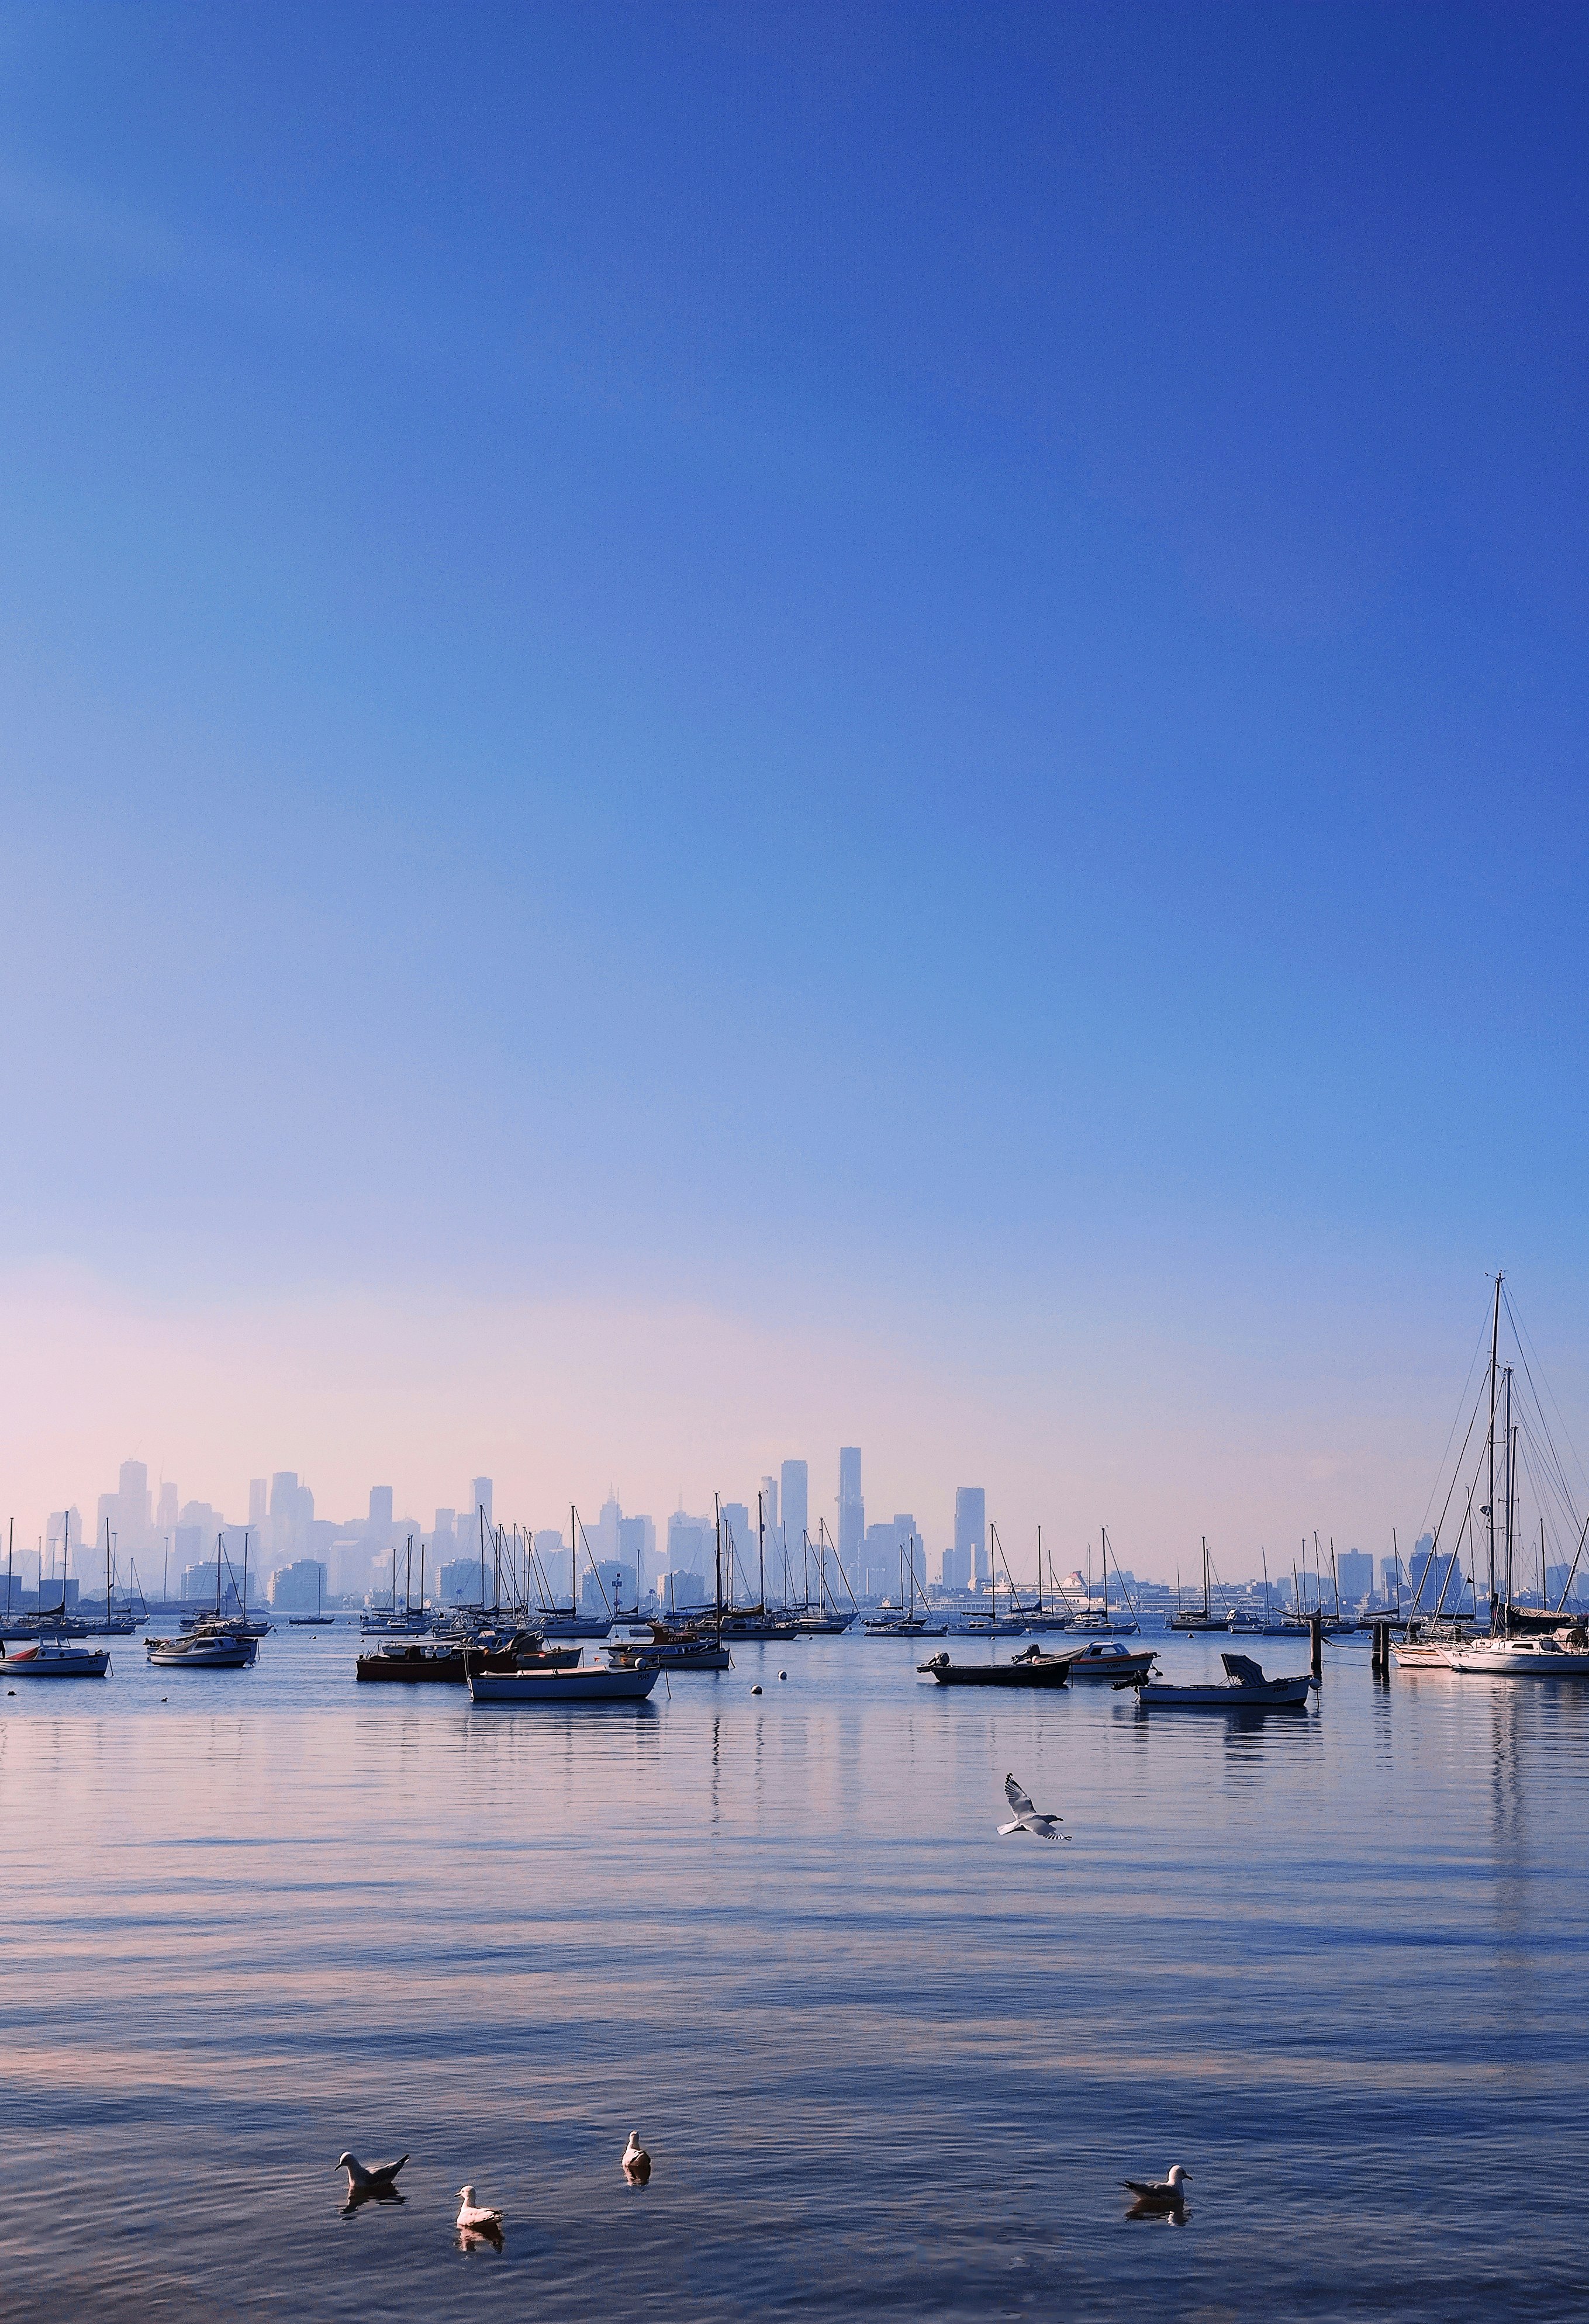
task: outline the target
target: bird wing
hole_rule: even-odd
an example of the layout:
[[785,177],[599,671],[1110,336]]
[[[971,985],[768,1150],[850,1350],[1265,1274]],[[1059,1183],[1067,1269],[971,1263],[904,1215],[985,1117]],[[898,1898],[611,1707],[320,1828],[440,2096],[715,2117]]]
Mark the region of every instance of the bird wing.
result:
[[1007,1799],[1018,1817],[1026,1817],[1036,1812],[1032,1799],[1012,1775],[1007,1775],[1004,1787]]
[[410,2157],[406,2152],[394,2162],[385,2165],[377,2167],[368,2173],[369,2178],[389,2181],[393,2180]]
[[1159,2183],[1140,2181],[1128,2178],[1122,2182],[1126,2189],[1141,2198],[1151,2198],[1162,2194],[1165,2190]]

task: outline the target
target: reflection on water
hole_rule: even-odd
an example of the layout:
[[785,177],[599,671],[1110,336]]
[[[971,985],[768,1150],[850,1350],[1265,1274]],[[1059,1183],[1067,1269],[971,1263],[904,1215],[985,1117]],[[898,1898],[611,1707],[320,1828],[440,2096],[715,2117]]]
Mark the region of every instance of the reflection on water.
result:
[[[689,2318],[1022,2315],[1568,2316],[1589,2297],[1577,2211],[1585,2043],[1575,1999],[1589,1952],[1589,1697],[1568,1687],[1409,1672],[1378,1685],[1363,1654],[1328,1654],[1318,1707],[1298,1718],[1157,1717],[1109,1690],[997,1697],[919,1682],[910,1641],[738,1647],[733,1674],[678,1675],[640,1711],[475,1712],[449,1690],[356,1690],[350,1636],[283,1634],[245,1673],[151,1673],[125,1654],[102,1688],[0,1699],[6,2202],[0,2234],[9,2313],[69,2318],[579,2318],[630,2310]],[[1196,2227],[1168,2237],[1122,2236],[1123,2177],[1178,2153],[1196,2180]],[[999,1840],[1010,1767],[1076,1837],[1063,1851]],[[401,2201],[344,2202],[331,2158],[408,2151]],[[503,2247],[459,2251],[456,2189],[474,2177],[507,2215]],[[636,2122],[654,2163],[642,2199],[614,2165]],[[1218,1650],[1196,1637],[1164,1645],[1172,1674],[1200,1675]]]

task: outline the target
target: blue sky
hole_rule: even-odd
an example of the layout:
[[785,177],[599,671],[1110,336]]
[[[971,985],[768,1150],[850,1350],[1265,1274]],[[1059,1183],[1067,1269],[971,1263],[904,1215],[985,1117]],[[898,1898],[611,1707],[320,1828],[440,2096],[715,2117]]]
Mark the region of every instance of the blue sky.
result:
[[[633,1506],[743,1488],[774,1452],[876,1443],[889,1504],[938,1512],[969,1467],[1025,1521],[1138,1490],[1139,1563],[1179,1534],[1385,1529],[1434,1468],[1492,1266],[1505,1262],[1573,1409],[1582,1409],[1585,207],[1580,119],[1589,25],[1551,8],[187,8],[14,7],[0,28],[0,694],[7,815],[5,1251],[19,1351],[47,1309],[129,1351],[51,1443],[89,1480],[164,1432],[199,1490],[238,1497],[210,1455],[355,1480],[392,1469],[377,1394],[336,1416],[295,1384],[299,1351],[343,1329],[356,1375],[405,1314],[427,1350],[523,1341],[625,1342],[625,1394],[605,1413],[602,1374],[524,1461],[525,1504],[618,1481]],[[448,1502],[478,1459],[512,1476],[517,1446],[438,1421],[411,1491]],[[242,1413],[199,1394],[217,1317],[235,1324]],[[708,1348],[744,1350],[731,1419],[684,1414],[723,1397]]]

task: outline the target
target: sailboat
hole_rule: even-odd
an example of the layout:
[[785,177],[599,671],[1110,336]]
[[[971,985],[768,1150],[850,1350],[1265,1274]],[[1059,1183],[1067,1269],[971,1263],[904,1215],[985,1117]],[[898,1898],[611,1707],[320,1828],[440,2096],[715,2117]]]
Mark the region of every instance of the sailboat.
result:
[[[827,1536],[825,1520],[820,1519],[818,1549],[818,1597],[817,1612],[811,1612],[809,1607],[797,1618],[796,1630],[809,1635],[837,1635],[848,1629],[857,1619],[859,1609],[836,1550]],[[845,1612],[828,1589],[827,1562],[830,1549],[842,1581],[853,1598],[850,1610]],[[804,1551],[808,1554],[810,1545],[808,1534],[802,1536]]]
[[[1109,1561],[1113,1554],[1105,1527],[1101,1527],[1103,1584],[1102,1610],[1093,1609],[1089,1596],[1087,1609],[1074,1619],[1073,1628],[1077,1632],[1094,1635],[1127,1636],[1138,1634],[1140,1627],[1132,1608],[1132,1618],[1111,1618],[1109,1608]],[[1120,1586],[1123,1597],[1124,1585],[1122,1581]],[[1120,1573],[1116,1558],[1117,1579]]]
[[248,1530],[245,1528],[242,1582],[238,1614],[235,1617],[224,1613],[222,1572],[223,1560],[235,1592],[238,1585],[224,1551],[224,1532],[217,1532],[216,1605],[214,1611],[200,1616],[180,1618],[180,1630],[190,1634],[219,1634],[256,1642],[270,1634],[274,1626],[262,1618],[249,1619],[247,1607]]
[[[567,1612],[554,1606],[548,1609],[544,1619],[538,1626],[546,1638],[605,1639],[610,1634],[614,1618],[601,1579],[599,1567],[591,1552],[575,1506],[570,1504],[570,1603]],[[577,1571],[579,1546],[582,1538],[604,1606],[604,1616],[580,1615],[577,1603]]]
[[1029,1632],[1041,1634],[1062,1632],[1071,1628],[1074,1617],[1067,1605],[1045,1607],[1043,1594],[1043,1551],[1040,1524],[1037,1529],[1037,1575],[1035,1604],[1026,1616],[1025,1626]]
[[1201,1608],[1180,1609],[1170,1618],[1169,1628],[1181,1632],[1224,1631],[1228,1627],[1228,1610],[1215,1611],[1213,1605],[1211,1588],[1211,1566],[1206,1537],[1202,1536],[1203,1591]]
[[947,1624],[932,1624],[926,1618],[927,1610],[924,1589],[922,1594],[922,1614],[916,1614],[917,1586],[914,1561],[915,1536],[912,1532],[908,1545],[900,1544],[900,1559],[902,1582],[908,1570],[909,1578],[905,1591],[907,1602],[904,1614],[867,1620],[864,1626],[866,1633],[873,1637],[940,1637],[947,1635]]

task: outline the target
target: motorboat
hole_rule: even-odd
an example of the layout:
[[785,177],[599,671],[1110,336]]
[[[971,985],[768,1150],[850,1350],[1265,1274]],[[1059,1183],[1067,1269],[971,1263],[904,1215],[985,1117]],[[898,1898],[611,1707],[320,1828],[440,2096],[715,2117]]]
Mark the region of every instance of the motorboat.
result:
[[609,1644],[606,1648],[609,1667],[623,1669],[654,1668],[666,1672],[723,1671],[733,1667],[729,1646],[707,1635],[699,1637]]
[[1067,1685],[1071,1671],[1071,1656],[1049,1655],[1035,1645],[1005,1663],[954,1664],[946,1650],[934,1655],[918,1668],[919,1674],[930,1675],[939,1685],[965,1685],[1056,1689]]
[[948,1633],[947,1624],[932,1624],[920,1618],[901,1617],[866,1620],[864,1627],[865,1635],[871,1637],[903,1637],[915,1638],[946,1637]]
[[245,1668],[252,1666],[257,1655],[258,1639],[252,1635],[220,1628],[192,1631],[173,1638],[149,1637],[143,1641],[151,1665],[192,1669]]
[[1131,1649],[1113,1638],[1091,1640],[1083,1646],[1063,1649],[1059,1657],[1069,1664],[1072,1681],[1104,1681],[1115,1683],[1149,1674],[1156,1658],[1154,1649]]
[[104,1678],[109,1668],[109,1651],[77,1646],[59,1637],[42,1637],[24,1644],[7,1646],[0,1640],[0,1670],[6,1677],[31,1678]]
[[1547,1678],[1565,1677],[1580,1680],[1589,1678],[1589,1636],[1581,1625],[1567,1625],[1548,1635],[1478,1637],[1460,1645],[1447,1645],[1442,1650],[1448,1666],[1463,1674]]
[[470,1667],[467,1676],[472,1702],[482,1705],[531,1705],[546,1707],[590,1702],[642,1701],[651,1693],[661,1671],[659,1664],[649,1661],[632,1668],[586,1666],[564,1670],[524,1669],[504,1674]]
[[1309,1673],[1270,1680],[1259,1665],[1245,1655],[1224,1653],[1220,1657],[1228,1677],[1224,1684],[1197,1683],[1179,1684],[1149,1677],[1136,1685],[1137,1701],[1144,1707],[1200,1710],[1305,1708],[1314,1682]]

